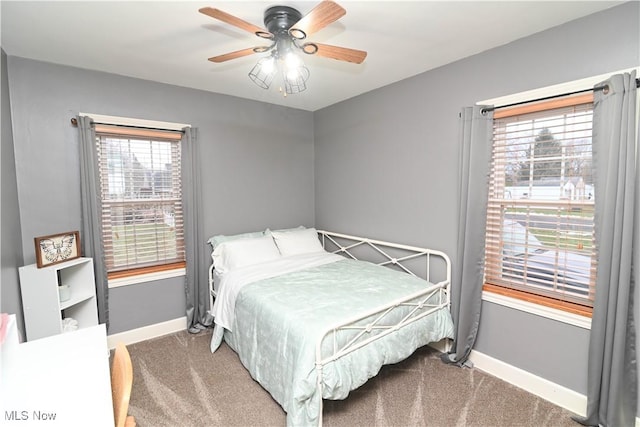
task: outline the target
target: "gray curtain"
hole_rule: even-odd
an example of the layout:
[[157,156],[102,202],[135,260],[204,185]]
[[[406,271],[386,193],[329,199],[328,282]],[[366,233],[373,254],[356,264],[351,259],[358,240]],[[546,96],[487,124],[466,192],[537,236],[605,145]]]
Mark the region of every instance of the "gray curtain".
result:
[[203,214],[201,200],[202,194],[200,182],[200,166],[197,139],[197,129],[188,127],[183,129],[183,137],[181,142],[182,162],[182,200],[183,204],[186,264],[185,290],[186,296],[186,313],[189,332],[196,333],[213,324],[213,319],[210,313],[208,287],[208,257],[205,238],[202,227],[202,218]]
[[634,281],[632,270],[638,268],[638,248],[633,246],[634,227],[638,230],[638,217],[634,212],[638,184],[637,177],[638,160],[636,132],[636,91],[635,71],[631,74],[616,75],[598,86],[607,86],[608,90],[596,91],[594,95],[593,139],[595,209],[595,228],[597,248],[597,268],[595,297],[590,338],[588,368],[587,411],[586,418],[574,418],[584,425],[634,426],[637,407],[637,363],[634,320]]
[[80,180],[81,194],[82,224],[80,235],[83,256],[93,258],[96,284],[96,294],[98,309],[98,318],[100,323],[104,323],[108,331],[109,325],[108,282],[102,242],[101,217],[101,198],[98,192],[99,187],[99,176],[96,137],[92,119],[86,116],[82,117],[77,117],[79,134]]
[[458,214],[457,252],[452,271],[451,311],[456,331],[453,347],[449,353],[442,356],[442,361],[460,366],[468,363],[467,359],[475,342],[479,326],[484,269],[484,253],[486,213],[488,194],[488,181],[491,159],[493,110],[482,112],[489,106],[476,106],[463,109],[460,116],[460,137],[459,144],[461,148],[459,165],[460,175]]

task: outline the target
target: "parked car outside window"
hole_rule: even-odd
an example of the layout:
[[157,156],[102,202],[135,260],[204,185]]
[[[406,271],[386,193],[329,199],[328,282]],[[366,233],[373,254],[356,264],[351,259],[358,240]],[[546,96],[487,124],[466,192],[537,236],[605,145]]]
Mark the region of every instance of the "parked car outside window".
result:
[[574,252],[547,247],[526,227],[514,220],[505,220],[503,227],[503,275],[510,279],[517,278],[525,279],[527,285],[557,291],[570,293],[578,296],[587,297],[589,293],[591,259],[587,256]]

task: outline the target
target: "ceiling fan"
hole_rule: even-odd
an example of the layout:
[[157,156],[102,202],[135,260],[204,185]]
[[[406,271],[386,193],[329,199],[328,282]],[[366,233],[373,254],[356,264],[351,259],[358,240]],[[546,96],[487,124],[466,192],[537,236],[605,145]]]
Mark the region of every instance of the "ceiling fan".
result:
[[219,63],[257,53],[269,53],[269,56],[262,57],[249,73],[249,77],[260,87],[268,89],[279,71],[282,77],[285,95],[305,91],[310,72],[296,53],[301,52],[307,54],[359,64],[366,58],[367,52],[359,50],[313,42],[306,42],[307,37],[331,24],[346,14],[346,10],[332,0],[324,0],[304,16],[296,9],[286,6],[270,6],[264,13],[264,24],[266,28],[262,28],[216,8],[206,7],[199,9],[201,13],[254,34],[259,37],[270,41],[269,45],[252,47],[212,57],[208,61]]

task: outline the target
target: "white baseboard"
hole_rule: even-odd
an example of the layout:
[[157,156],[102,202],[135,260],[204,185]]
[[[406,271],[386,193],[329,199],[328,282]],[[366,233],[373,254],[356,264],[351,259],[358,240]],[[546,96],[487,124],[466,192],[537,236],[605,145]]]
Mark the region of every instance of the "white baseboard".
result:
[[183,317],[143,327],[111,335],[109,334],[107,338],[109,349],[114,349],[118,342],[122,342],[127,345],[154,338],[180,331],[185,330],[187,322],[186,316]]
[[[587,397],[584,395],[540,377],[521,369],[508,364],[478,351],[472,350],[469,359],[474,365],[474,367],[489,374],[551,402],[580,416],[585,416],[587,404]],[[444,340],[440,342],[429,345],[444,353],[448,340]],[[635,427],[640,427],[640,417],[636,417],[635,422]]]
[[[469,358],[477,369],[481,370],[553,403],[578,415],[583,416],[586,414],[587,396],[555,383],[477,351],[472,350]],[[635,425],[639,427],[637,420]]]

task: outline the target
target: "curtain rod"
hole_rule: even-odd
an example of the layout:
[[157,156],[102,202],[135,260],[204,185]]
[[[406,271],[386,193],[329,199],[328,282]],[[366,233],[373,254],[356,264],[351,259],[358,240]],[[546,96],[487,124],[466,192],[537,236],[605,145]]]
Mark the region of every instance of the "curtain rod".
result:
[[[601,86],[597,86],[592,88],[586,89],[555,95],[524,101],[493,107],[485,108],[482,109],[481,112],[483,114],[490,111],[493,111],[497,109],[505,108],[536,102],[548,100],[582,93],[592,91],[598,91],[608,89],[608,85]],[[636,88],[640,88],[640,78],[636,78]]]
[[[97,122],[93,121],[92,123],[95,125],[101,125],[118,127],[138,129],[151,130],[180,133],[184,133],[184,130],[169,129],[163,128],[150,127],[142,126],[130,125],[120,124]],[[77,127],[78,124],[76,116],[70,119],[72,126]]]

